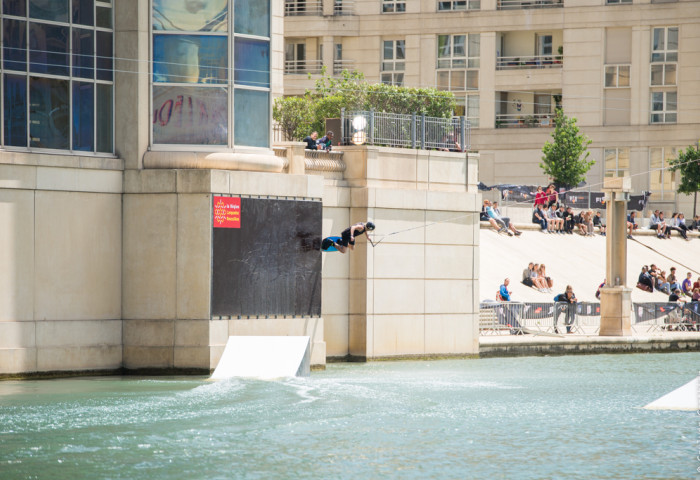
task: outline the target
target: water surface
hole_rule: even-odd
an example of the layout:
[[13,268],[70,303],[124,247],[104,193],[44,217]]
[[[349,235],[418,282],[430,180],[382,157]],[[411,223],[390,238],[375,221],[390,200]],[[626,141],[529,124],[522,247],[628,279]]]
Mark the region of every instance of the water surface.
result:
[[388,478],[520,478],[525,479],[580,478],[584,479],[697,478],[700,416],[695,412],[647,411],[639,408],[691,380],[700,366],[700,353],[606,355],[352,364],[330,364],[325,372],[313,372],[311,377],[276,381],[238,380],[211,382],[201,377],[153,378],[105,377],[0,383],[0,479],[93,479],[308,478],[343,479]]

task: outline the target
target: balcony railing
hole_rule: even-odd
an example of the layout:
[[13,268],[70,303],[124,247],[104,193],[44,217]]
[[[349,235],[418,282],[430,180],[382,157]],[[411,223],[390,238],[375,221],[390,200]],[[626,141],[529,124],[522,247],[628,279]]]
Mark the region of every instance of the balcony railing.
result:
[[334,60],[333,65],[333,75],[337,75],[341,73],[345,70],[352,71],[355,69],[355,60]]
[[318,16],[322,15],[322,0],[299,0],[295,1],[285,1],[285,16]]
[[354,0],[335,0],[334,7],[334,15],[354,15],[354,4],[355,4]]
[[563,7],[563,0],[498,0],[497,7],[499,10],[518,9],[547,8],[559,8]]
[[546,114],[496,114],[496,128],[528,128],[553,127],[552,113]]
[[535,55],[533,56],[502,56],[497,58],[497,70],[522,69],[562,68],[563,56],[561,55]]
[[285,62],[285,74],[320,74],[322,67],[322,60],[289,60]]
[[370,111],[347,111],[343,108],[341,112],[341,137],[344,144],[363,144],[402,148],[423,149],[432,149],[457,152],[462,152],[470,149],[470,126],[465,117],[439,118],[414,114],[412,115]]

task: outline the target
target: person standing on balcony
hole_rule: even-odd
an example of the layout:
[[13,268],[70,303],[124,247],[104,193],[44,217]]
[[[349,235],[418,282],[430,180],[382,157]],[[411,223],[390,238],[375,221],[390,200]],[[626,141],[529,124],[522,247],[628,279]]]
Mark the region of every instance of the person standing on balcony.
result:
[[317,145],[319,150],[331,151],[332,145],[332,141],[334,134],[332,131],[327,131],[325,136],[321,138],[321,139],[317,141]]
[[306,145],[305,149],[312,150],[316,150],[318,149],[317,145],[318,133],[317,131],[313,131],[310,135],[304,138],[303,140],[306,144]]

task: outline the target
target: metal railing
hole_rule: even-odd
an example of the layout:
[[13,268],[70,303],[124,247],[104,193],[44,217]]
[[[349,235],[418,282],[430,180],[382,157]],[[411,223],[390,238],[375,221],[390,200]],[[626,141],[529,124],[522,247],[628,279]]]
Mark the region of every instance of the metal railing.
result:
[[318,16],[322,15],[322,0],[295,0],[285,2],[285,16]]
[[[528,333],[563,333],[568,330],[576,334],[597,334],[600,328],[600,304],[596,302],[581,302],[574,304],[559,302],[536,303],[532,302],[481,302],[480,307],[480,334],[499,333],[519,334]],[[633,303],[631,322],[632,330],[636,333],[645,333],[657,331],[700,331],[700,303],[665,303]]]
[[403,148],[426,149],[434,149],[446,151],[467,151],[470,147],[470,126],[465,117],[441,118],[415,114],[411,115],[369,111],[347,111],[341,109],[341,137],[343,144],[364,144]]
[[354,7],[355,3],[354,0],[335,0],[334,5],[334,15],[354,15]]
[[562,68],[563,56],[561,55],[533,55],[531,56],[503,56],[497,57],[497,61],[496,70],[527,69]]
[[518,9],[545,8],[563,8],[563,0],[498,0],[497,7],[498,10]]
[[517,302],[485,302],[480,304],[480,330],[482,334],[506,332],[512,334],[535,333],[562,333],[567,332],[583,334],[584,333],[596,333],[600,325],[600,303],[582,302],[571,304],[560,302],[525,303]]
[[496,114],[496,128],[530,128],[553,127],[552,114]]
[[333,75],[337,75],[341,73],[345,70],[352,71],[355,69],[355,60],[333,60]]
[[700,302],[682,303],[665,302],[661,303],[644,303],[633,303],[633,316],[634,320],[633,327],[635,331],[650,332],[663,330],[674,331],[699,331],[700,323]]
[[322,69],[322,60],[286,60],[285,63],[285,67],[284,74],[320,74]]

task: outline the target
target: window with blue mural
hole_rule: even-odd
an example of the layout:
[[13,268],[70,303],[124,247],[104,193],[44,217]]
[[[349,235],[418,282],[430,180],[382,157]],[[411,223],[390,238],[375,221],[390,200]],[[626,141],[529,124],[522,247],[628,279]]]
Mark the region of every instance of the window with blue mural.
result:
[[9,147],[61,150],[111,154],[113,150],[113,57],[112,0],[2,0],[2,74],[3,96],[2,121],[2,146]]
[[[152,47],[153,74],[152,79],[153,110],[152,121],[152,143],[158,145],[207,145],[229,147],[234,145],[268,147],[270,131],[270,0],[153,0],[152,28],[153,32]],[[237,117],[245,120],[236,123]]]

